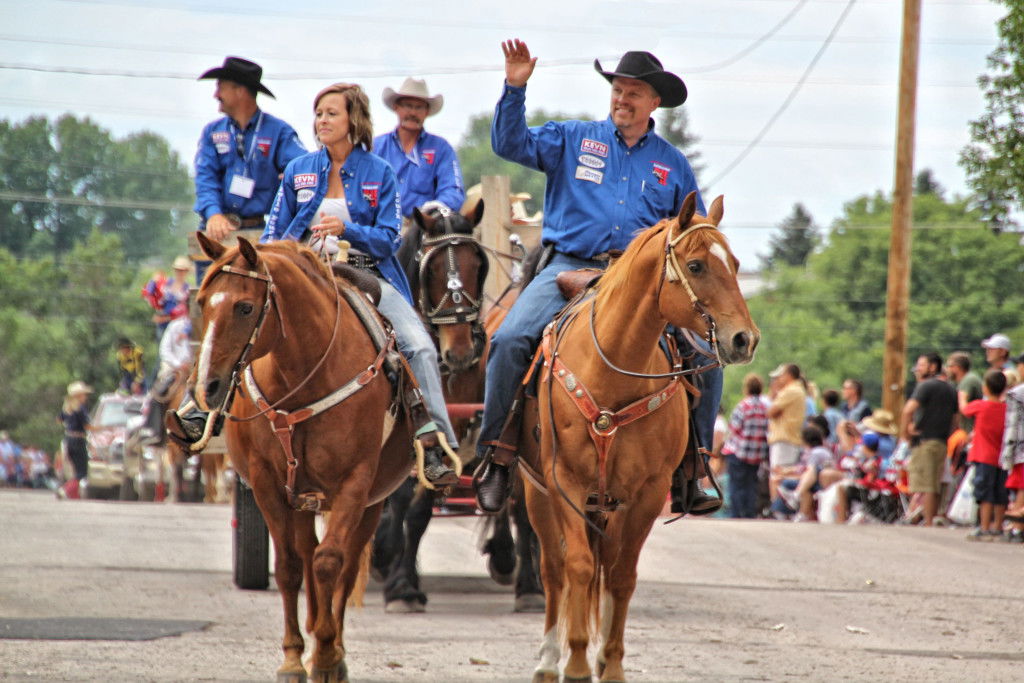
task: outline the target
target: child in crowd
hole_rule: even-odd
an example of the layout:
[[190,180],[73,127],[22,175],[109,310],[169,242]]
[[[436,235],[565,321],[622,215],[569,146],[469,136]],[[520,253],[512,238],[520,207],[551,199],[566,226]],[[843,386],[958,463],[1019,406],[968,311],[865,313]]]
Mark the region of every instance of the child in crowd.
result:
[[822,427],[808,419],[801,432],[803,451],[800,462],[796,465],[776,468],[772,475],[776,479],[779,495],[772,505],[772,512],[776,518],[787,518],[790,513],[797,511],[794,521],[804,521],[813,517],[812,500],[808,495],[808,505],[802,505],[797,490],[805,471],[812,471],[816,474],[827,468],[835,467],[835,457],[833,451],[824,445],[826,436]]
[[979,505],[979,526],[974,528],[967,536],[968,540],[991,540],[1002,535],[1002,527],[1008,500],[1006,487],[1007,473],[1000,465],[1000,452],[1002,448],[1006,409],[1006,404],[1002,402],[1002,395],[1007,385],[1006,377],[1001,369],[990,369],[984,376],[983,399],[972,401],[961,410],[965,416],[975,418],[973,443],[967,460],[974,465],[974,496]]

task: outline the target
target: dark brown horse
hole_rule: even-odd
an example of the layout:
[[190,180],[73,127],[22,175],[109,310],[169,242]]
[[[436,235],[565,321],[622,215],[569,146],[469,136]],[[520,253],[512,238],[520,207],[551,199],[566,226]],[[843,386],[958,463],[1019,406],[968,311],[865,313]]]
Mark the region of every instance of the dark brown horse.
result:
[[[409,475],[411,432],[404,410],[394,410],[393,388],[381,369],[387,345],[380,352],[341,289],[351,286],[335,279],[311,251],[286,241],[255,247],[243,239],[230,250],[198,234],[203,250],[213,261],[197,296],[203,319],[202,340],[195,376],[196,401],[216,419],[219,409],[231,408],[225,434],[237,473],[250,485],[272,536],[276,554],[275,575],[284,607],[284,661],[278,672],[278,681],[305,681],[307,676],[301,658],[305,645],[298,621],[297,598],[304,578],[307,596],[306,629],[315,639],[309,670],[316,681],[346,680],[345,651],[342,637],[345,605],[358,573],[361,552],[373,534],[385,498]],[[313,509],[331,510],[322,539],[316,538]]]
[[[722,216],[722,197],[712,203],[707,218],[695,214],[695,193],[689,194],[678,217],[664,221],[640,234],[619,260],[608,268],[593,295],[568,310],[560,327],[550,326],[542,343],[546,363],[540,371],[537,410],[525,423],[520,443],[547,491],[527,486],[529,515],[541,542],[541,570],[546,590],[545,632],[534,681],[558,681],[560,653],[559,626],[570,653],[562,681],[591,681],[591,670],[586,657],[591,633],[601,633],[596,666],[602,681],[625,681],[623,637],[628,607],[636,582],[638,558],[646,537],[666,501],[672,474],[679,464],[688,438],[689,411],[681,359],[671,360],[660,345],[667,323],[708,337],[723,363],[749,363],[759,336],[737,284],[737,262],[717,226]],[[531,436],[539,414],[540,444]]]
[[[414,219],[398,252],[418,307],[438,346],[446,400],[450,404],[472,404],[482,402],[484,372],[490,335],[484,327],[498,327],[492,318],[502,316],[504,309],[493,306],[485,316],[482,312],[484,284],[489,268],[487,251],[473,238],[473,230],[483,216],[483,201],[464,214],[414,210]],[[433,515],[434,499],[427,491],[416,492],[410,480],[391,496],[374,543],[374,567],[384,581],[384,600],[388,612],[424,612],[427,597],[420,587],[417,560],[419,544]],[[490,575],[503,586],[515,582],[515,611],[539,611],[543,604],[542,590],[535,568],[536,542],[520,495],[517,507],[487,519],[487,538],[482,545]],[[453,426],[466,448],[473,448],[471,418],[453,419]],[[513,538],[508,511],[513,515],[519,533]]]

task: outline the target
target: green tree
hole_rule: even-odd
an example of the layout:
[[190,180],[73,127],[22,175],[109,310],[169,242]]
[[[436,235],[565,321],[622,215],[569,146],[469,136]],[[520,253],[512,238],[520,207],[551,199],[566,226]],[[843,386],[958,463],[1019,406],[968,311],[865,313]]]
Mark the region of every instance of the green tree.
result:
[[[833,224],[824,247],[810,256],[805,267],[780,266],[770,273],[769,289],[749,300],[751,313],[761,329],[762,339],[752,369],[764,375],[781,362],[796,362],[821,388],[838,387],[845,376],[863,380],[868,399],[877,405],[880,398],[885,319],[889,237],[892,213],[890,197],[880,194],[855,198],[845,206],[844,215]],[[978,210],[969,208],[967,199],[946,200],[935,193],[915,196],[907,358],[908,368],[920,353],[934,350],[944,355],[955,350],[969,351],[980,364],[979,342],[994,331],[1006,332],[1012,339],[1024,341],[1024,302],[1018,294],[1024,289],[1024,250],[1016,234],[987,231]],[[725,405],[730,406],[740,397],[742,377],[750,368],[727,369]]]
[[1014,207],[1019,210],[1024,204],[1024,69],[1020,68],[1024,60],[1024,6],[1016,0],[999,0],[1008,7],[1006,15],[996,23],[1000,42],[987,59],[988,72],[978,77],[978,85],[984,92],[986,108],[980,117],[969,123],[969,129],[972,142],[961,151],[960,162],[966,173],[968,184],[975,193],[983,218],[996,230],[1016,225],[1011,216]]
[[769,238],[769,254],[761,257],[762,269],[771,270],[780,265],[803,266],[812,252],[820,242],[820,233],[811,216],[802,204],[796,203],[792,212],[778,227],[779,232]]
[[76,378],[85,381],[101,392],[115,389],[118,377],[114,352],[115,339],[124,335],[143,345],[147,364],[155,363],[156,349],[148,309],[135,286],[138,276],[134,269],[110,267],[125,260],[119,237],[95,230],[57,264],[53,256],[16,258],[10,251],[0,248],[0,375],[3,379],[4,396],[0,404],[0,428],[8,429],[17,442],[36,444],[51,450],[57,446],[61,433],[55,421],[67,384]]
[[687,110],[681,107],[662,110],[657,120],[656,130],[659,135],[682,152],[687,157],[699,185],[699,177],[705,166],[700,162],[702,154],[694,148],[701,139],[690,132]]
[[0,120],[0,245],[18,256],[51,253],[63,255],[88,238],[93,228],[121,237],[125,257],[133,263],[154,256],[169,258],[183,249],[185,231],[196,222],[189,209],[193,191],[187,170],[165,139],[151,132],[134,133],[119,140],[90,120],[66,115],[53,122],[37,115],[17,124]]
[[[533,198],[525,203],[530,214],[542,208],[546,181],[544,174],[527,168],[519,164],[502,159],[495,155],[491,146],[491,126],[493,113],[482,113],[470,117],[467,129],[457,149],[464,180],[467,187],[480,182],[480,178],[485,175],[505,175],[509,177],[511,189],[515,192],[528,192]],[[558,121],[572,119],[588,119],[586,115],[570,115],[538,109],[527,116],[528,126],[539,126],[549,121]]]

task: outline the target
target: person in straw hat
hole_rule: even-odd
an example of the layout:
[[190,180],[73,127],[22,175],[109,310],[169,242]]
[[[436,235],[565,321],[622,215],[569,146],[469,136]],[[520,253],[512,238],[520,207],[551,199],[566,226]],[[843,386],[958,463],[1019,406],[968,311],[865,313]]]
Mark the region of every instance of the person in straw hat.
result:
[[87,396],[94,390],[82,381],[76,380],[67,385],[67,393],[62,405],[58,420],[63,426],[65,435],[63,441],[64,451],[74,470],[74,478],[64,472],[69,484],[62,490],[64,497],[77,497],[78,483],[87,477],[88,469],[88,456],[86,446],[86,432],[91,428],[86,403]]
[[429,202],[437,202],[452,211],[459,211],[465,197],[460,167],[454,148],[443,138],[425,131],[425,120],[442,110],[444,100],[441,94],[431,96],[424,80],[409,77],[396,90],[386,86],[382,98],[385,105],[397,114],[398,124],[393,131],[376,137],[373,142],[373,152],[387,161],[394,169],[397,179],[403,217],[408,220],[414,208],[423,206]]
[[[692,169],[682,153],[655,133],[652,115],[658,108],[674,108],[684,103],[688,90],[680,77],[664,69],[658,58],[646,51],[625,52],[614,71],[605,71],[596,59],[593,67],[611,86],[609,116],[599,121],[554,121],[530,129],[525,116],[526,87],[537,61],[525,43],[517,39],[504,42],[505,82],[492,124],[492,147],[499,156],[546,174],[542,243],[549,249],[534,280],[524,289],[492,340],[486,375],[485,408],[477,449],[483,463],[475,478],[478,504],[486,511],[497,511],[506,500],[515,451],[497,443],[519,384],[545,325],[564,304],[554,277],[563,270],[607,267],[609,252],[624,250],[639,230],[678,214],[685,196],[696,191],[698,211],[706,213]],[[699,441],[710,447],[721,394],[721,370],[702,373],[702,397],[695,417]],[[679,508],[705,515],[721,507],[721,500],[705,495],[695,483],[704,474],[702,461],[693,477],[677,476],[681,492]]]
[[[200,229],[219,242],[237,228],[262,228],[276,193],[280,176],[288,162],[306,152],[295,130],[286,122],[261,110],[255,101],[259,93],[275,97],[261,81],[263,70],[257,63],[238,57],[228,56],[221,66],[208,69],[198,79],[216,79],[214,95],[224,116],[206,125],[201,134],[195,159],[195,179],[196,199],[194,210],[200,215]],[[197,283],[201,280],[208,262],[196,261]]]

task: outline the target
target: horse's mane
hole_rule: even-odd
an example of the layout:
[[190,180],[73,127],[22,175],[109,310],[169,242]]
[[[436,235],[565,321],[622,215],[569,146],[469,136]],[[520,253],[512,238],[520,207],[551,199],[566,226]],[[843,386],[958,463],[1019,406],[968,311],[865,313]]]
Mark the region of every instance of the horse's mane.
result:
[[[639,233],[626,250],[603,274],[598,286],[598,296],[603,299],[614,296],[617,292],[626,288],[631,277],[638,273],[637,262],[641,254],[650,242],[656,238],[664,239],[664,232],[670,225],[674,227],[678,225],[677,218],[661,220],[653,226]],[[727,239],[720,230],[699,230],[689,233],[684,239],[681,246],[685,250],[711,246],[717,242],[728,248]],[[692,219],[696,222],[705,222],[707,217],[696,215]]]

